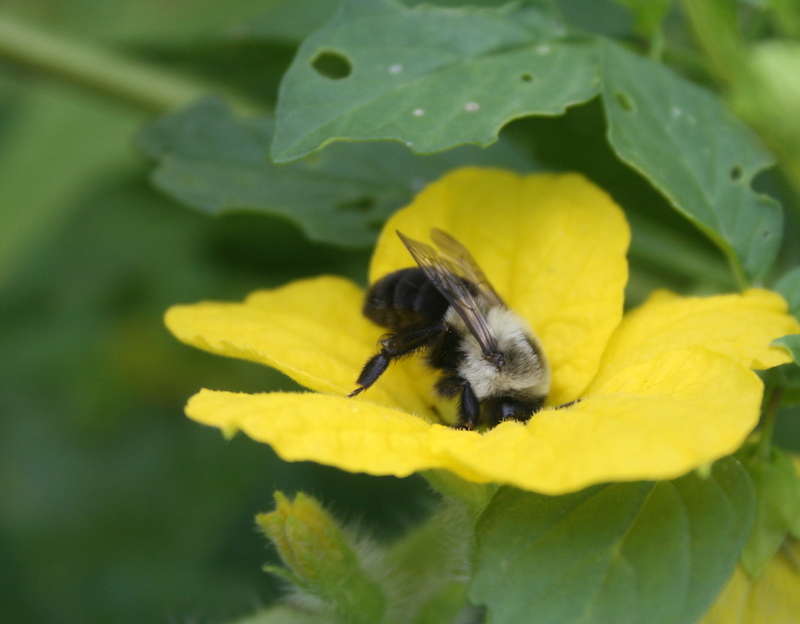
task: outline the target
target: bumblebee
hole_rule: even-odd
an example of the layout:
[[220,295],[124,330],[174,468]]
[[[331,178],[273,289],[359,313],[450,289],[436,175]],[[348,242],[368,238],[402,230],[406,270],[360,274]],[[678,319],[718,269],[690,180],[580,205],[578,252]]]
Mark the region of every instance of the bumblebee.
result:
[[427,364],[442,374],[435,387],[440,397],[458,399],[456,428],[472,429],[481,426],[492,427],[506,420],[526,421],[544,405],[551,385],[551,371],[541,343],[521,318],[508,309],[468,250],[447,232],[433,228],[430,235],[436,248],[396,232],[419,267],[392,272],[375,282],[366,293],[363,314],[376,324],[390,331],[379,340],[380,351],[367,361],[356,382],[358,387],[348,396],[353,397],[372,386],[387,369],[393,360],[418,353],[423,354]]

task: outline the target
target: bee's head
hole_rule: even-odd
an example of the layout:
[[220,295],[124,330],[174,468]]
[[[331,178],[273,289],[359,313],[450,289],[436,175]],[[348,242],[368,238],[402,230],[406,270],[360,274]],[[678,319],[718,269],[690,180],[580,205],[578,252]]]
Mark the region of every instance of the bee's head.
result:
[[493,427],[501,422],[509,420],[514,420],[522,422],[526,422],[531,418],[532,414],[542,409],[545,401],[545,397],[541,396],[526,398],[504,396],[486,400],[483,404],[485,412],[485,420],[489,427]]

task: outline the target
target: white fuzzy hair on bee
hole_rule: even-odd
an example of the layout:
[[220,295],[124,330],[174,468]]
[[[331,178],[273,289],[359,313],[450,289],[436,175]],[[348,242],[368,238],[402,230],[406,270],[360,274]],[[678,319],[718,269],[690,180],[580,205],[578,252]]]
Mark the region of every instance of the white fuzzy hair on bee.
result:
[[434,389],[441,397],[458,399],[458,428],[473,429],[481,425],[492,427],[506,420],[526,421],[543,406],[550,389],[551,371],[541,343],[524,320],[508,309],[468,250],[448,233],[434,228],[430,237],[438,249],[396,232],[418,266],[398,270],[379,279],[367,291],[363,311],[365,317],[390,331],[379,340],[380,351],[367,361],[356,382],[358,386],[349,396],[355,396],[372,386],[394,360],[419,352],[423,353],[427,364],[442,374]]

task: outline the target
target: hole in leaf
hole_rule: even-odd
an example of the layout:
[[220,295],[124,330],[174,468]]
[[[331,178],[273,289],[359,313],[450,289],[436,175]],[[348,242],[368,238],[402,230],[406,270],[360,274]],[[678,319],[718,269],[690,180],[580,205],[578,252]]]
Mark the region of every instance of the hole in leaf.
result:
[[615,94],[615,98],[619,104],[625,111],[630,112],[635,112],[635,106],[633,100],[626,94],[622,92],[618,91]]
[[345,78],[351,74],[352,70],[352,64],[348,58],[342,54],[337,52],[326,51],[320,53],[312,60],[311,65],[313,69],[323,76],[333,80],[337,80]]
[[525,73],[521,74],[520,79],[524,82],[532,82],[533,78],[532,74],[528,73]]
[[350,200],[346,200],[336,204],[336,209],[341,211],[366,213],[375,208],[376,204],[375,198],[370,196],[363,196]]
[[731,168],[730,172],[730,176],[731,180],[736,181],[740,180],[743,175],[743,171],[740,165],[736,164]]

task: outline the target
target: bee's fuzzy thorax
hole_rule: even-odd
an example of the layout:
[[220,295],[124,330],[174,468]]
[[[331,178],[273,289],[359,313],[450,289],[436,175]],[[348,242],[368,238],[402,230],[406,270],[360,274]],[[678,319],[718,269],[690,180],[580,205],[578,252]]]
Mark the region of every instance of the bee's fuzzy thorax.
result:
[[391,362],[414,353],[423,352],[429,365],[443,374],[434,388],[441,397],[458,399],[457,427],[471,429],[484,425],[491,427],[508,420],[525,422],[543,406],[550,389],[550,369],[541,344],[522,319],[510,311],[467,249],[449,234],[435,228],[430,232],[437,249],[396,232],[418,265],[389,273],[371,286],[365,298],[364,313],[369,319],[392,331],[380,340],[380,350],[366,362],[356,382],[357,387],[349,396],[353,397],[370,387],[386,370]]
[[547,396],[551,381],[550,369],[541,345],[523,319],[508,309],[501,307],[493,307],[486,311],[485,316],[506,362],[499,370],[485,358],[480,345],[454,308],[449,309],[444,320],[462,334],[460,348],[464,355],[457,372],[471,384],[476,397],[481,400],[512,392],[527,396]]

